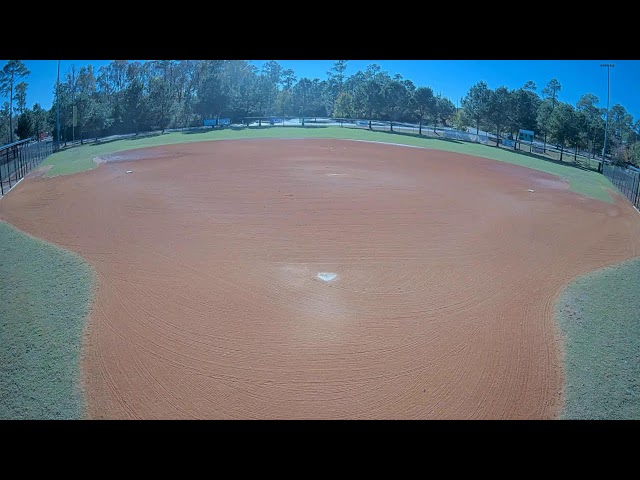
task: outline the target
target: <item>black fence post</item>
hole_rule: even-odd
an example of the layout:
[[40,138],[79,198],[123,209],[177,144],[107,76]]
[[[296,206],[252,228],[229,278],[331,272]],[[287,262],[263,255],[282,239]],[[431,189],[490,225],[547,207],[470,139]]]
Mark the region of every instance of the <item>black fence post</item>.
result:
[[624,171],[622,172],[622,176],[624,180],[624,194],[628,199],[628,177]]
[[20,175],[22,179],[25,175],[25,172],[23,158],[22,149],[18,148],[17,152],[18,154],[18,160],[20,171]]
[[14,175],[15,175],[15,183],[19,182],[18,181],[18,171],[17,156],[15,150],[13,153]]
[[10,190],[12,188],[11,181],[11,173],[9,167],[9,161],[10,163],[9,154],[9,149],[6,149],[6,159],[7,173],[9,182],[9,186]]

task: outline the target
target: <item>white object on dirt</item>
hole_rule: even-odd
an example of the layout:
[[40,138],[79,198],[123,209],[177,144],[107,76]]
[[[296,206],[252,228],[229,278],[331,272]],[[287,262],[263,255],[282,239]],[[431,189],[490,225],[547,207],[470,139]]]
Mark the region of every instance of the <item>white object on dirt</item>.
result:
[[133,173],[133,171],[131,170],[129,170],[125,172],[128,173],[126,174]]
[[527,191],[532,193],[536,191],[532,189],[527,189],[529,190]]
[[326,282],[328,282],[334,280],[337,276],[337,274],[332,272],[321,272],[317,274],[317,277]]

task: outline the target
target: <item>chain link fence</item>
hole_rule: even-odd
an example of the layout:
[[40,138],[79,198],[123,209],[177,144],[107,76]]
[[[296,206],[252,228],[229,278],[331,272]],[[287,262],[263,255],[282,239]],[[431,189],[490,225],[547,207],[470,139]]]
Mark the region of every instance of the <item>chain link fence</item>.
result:
[[52,140],[35,141],[32,139],[27,139],[0,147],[0,196],[4,195],[33,169],[38,166],[41,162],[55,151],[55,146]]
[[640,170],[627,167],[613,165],[605,162],[603,165],[603,173],[617,188],[636,208],[640,208]]

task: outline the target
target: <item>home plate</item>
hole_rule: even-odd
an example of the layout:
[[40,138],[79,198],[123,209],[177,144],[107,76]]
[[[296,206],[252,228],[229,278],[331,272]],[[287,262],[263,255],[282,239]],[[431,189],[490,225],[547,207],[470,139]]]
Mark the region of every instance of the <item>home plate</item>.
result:
[[528,192],[534,193],[535,191],[536,190],[530,189],[528,189]]
[[337,277],[337,273],[327,272],[321,272],[317,274],[317,277],[326,282],[332,281],[333,280]]
[[134,172],[132,170],[128,170],[127,172],[126,170],[126,174],[127,174]]

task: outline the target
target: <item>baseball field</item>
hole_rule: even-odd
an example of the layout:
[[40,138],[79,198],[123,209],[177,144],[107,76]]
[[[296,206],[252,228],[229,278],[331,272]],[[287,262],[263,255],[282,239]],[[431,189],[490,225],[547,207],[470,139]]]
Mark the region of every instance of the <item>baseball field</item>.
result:
[[489,146],[339,128],[282,128],[173,134],[78,147],[55,154],[0,201],[0,240],[11,248],[0,264],[1,291],[0,324],[3,333],[0,418],[179,419],[490,419],[638,418],[637,302],[630,293],[639,277],[640,216],[600,174]]

